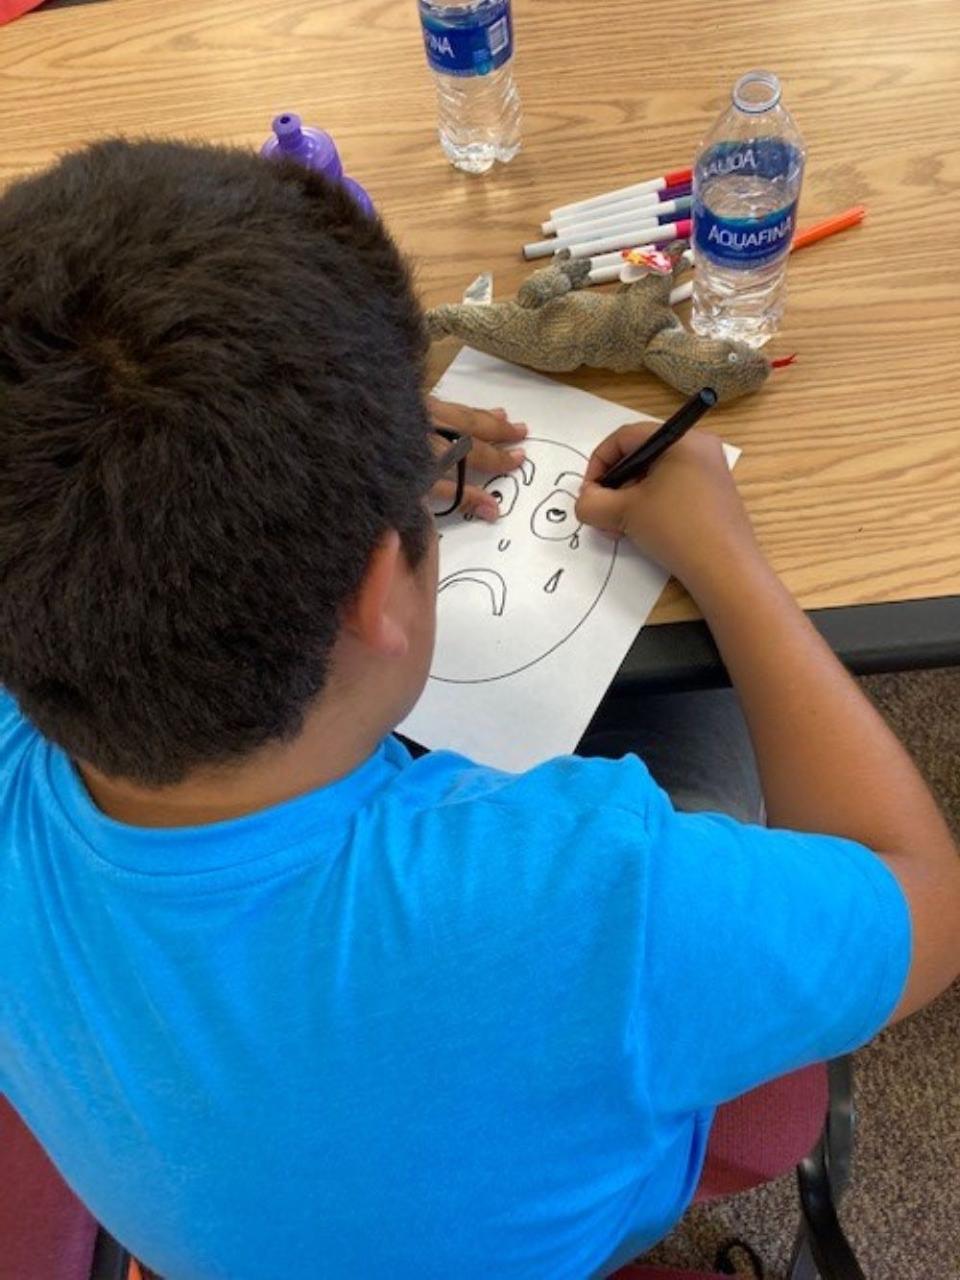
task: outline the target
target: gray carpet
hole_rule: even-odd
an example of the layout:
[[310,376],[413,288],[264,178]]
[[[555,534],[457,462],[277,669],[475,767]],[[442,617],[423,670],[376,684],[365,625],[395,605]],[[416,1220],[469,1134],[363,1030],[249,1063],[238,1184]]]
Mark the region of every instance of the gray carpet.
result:
[[[883,1034],[855,1057],[856,1094],[859,1123],[853,1178],[842,1205],[842,1219],[868,1280],[960,1280],[960,982],[928,1009]],[[868,691],[911,750],[960,836],[960,668],[947,671],[873,677],[864,682]],[[764,1259],[771,1280],[784,1277],[798,1218],[795,1183],[792,1176],[730,1200],[691,1210],[675,1232],[657,1249],[654,1260],[679,1266],[711,1266],[718,1246],[733,1235],[748,1240]]]

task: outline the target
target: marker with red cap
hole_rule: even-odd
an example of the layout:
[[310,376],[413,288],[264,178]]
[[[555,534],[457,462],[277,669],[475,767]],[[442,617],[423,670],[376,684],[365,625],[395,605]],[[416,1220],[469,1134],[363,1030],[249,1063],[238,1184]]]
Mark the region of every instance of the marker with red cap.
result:
[[615,250],[634,247],[645,244],[689,239],[691,232],[691,219],[684,219],[653,228],[630,229],[610,236],[570,245],[568,250],[572,258],[591,258]]
[[634,196],[629,196],[592,209],[576,210],[541,223],[544,235],[556,234],[563,235],[568,227],[603,216],[631,212],[644,208],[655,207],[659,203],[668,202],[691,194],[692,186],[691,182],[687,182]]
[[680,201],[687,201],[687,208],[692,202],[691,188],[687,186],[666,188],[661,192],[620,203],[600,207],[596,210],[573,216],[570,220],[559,220],[554,224],[556,236],[569,236],[578,228],[618,224],[634,217],[639,220],[659,216],[673,208]]
[[665,188],[691,182],[692,178],[692,169],[687,167],[635,184],[631,185],[581,201],[553,208],[550,212],[551,219],[562,218],[576,211],[593,209],[622,200],[628,197],[637,196],[650,192],[659,192]]
[[549,256],[582,241],[613,235],[624,230],[650,229],[674,221],[677,215],[688,214],[692,201],[689,195],[658,205],[648,206],[638,211],[578,223],[563,231],[560,235],[526,245],[523,249],[523,255],[527,260]]

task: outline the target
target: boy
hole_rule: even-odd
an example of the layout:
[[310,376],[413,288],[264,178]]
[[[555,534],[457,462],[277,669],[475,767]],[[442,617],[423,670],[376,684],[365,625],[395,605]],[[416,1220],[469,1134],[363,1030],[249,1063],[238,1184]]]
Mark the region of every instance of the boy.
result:
[[438,752],[414,761],[390,733],[418,698],[432,655],[437,552],[424,498],[435,476],[421,385],[424,338],[407,275],[385,232],[316,176],[239,153],[174,144],[104,142],[11,189],[0,203],[0,561],[0,917],[0,1086],[96,1217],[164,1280],[277,1280],[278,1276],[579,1278],[607,1273],[661,1236],[684,1210],[697,1184],[714,1107],[768,1078],[852,1048],[939,992],[958,971],[960,870],[946,826],[907,757],[765,565],[714,437],[694,432],[639,485],[614,494],[593,482],[647,430],[625,426],[596,451],[578,506],[580,519],[633,540],[686,583],[710,624],[740,696],[755,748],[770,829],[675,809],[638,759],[561,759],[514,777]]

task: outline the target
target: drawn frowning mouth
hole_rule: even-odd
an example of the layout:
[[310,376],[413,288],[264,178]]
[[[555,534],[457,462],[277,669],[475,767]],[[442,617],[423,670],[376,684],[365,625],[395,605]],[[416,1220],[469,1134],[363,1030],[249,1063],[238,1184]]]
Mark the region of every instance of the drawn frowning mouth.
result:
[[501,616],[504,612],[506,600],[506,584],[503,578],[497,571],[486,568],[464,568],[450,574],[441,579],[438,585],[438,595],[448,587],[461,583],[471,583],[486,588],[489,595],[493,616]]

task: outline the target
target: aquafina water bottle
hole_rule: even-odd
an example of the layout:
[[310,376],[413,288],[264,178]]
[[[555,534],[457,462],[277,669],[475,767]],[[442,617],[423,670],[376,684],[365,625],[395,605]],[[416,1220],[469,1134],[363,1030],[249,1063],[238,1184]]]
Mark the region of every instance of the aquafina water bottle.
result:
[[473,173],[489,171],[495,161],[509,162],[520,149],[521,111],[513,73],[513,30],[510,0],[418,0],[424,43],[437,88],[441,148],[455,167]]
[[693,241],[695,260],[692,325],[697,333],[715,338],[736,339],[757,347],[776,332],[785,306],[787,263],[794,231],[805,160],[804,145],[792,117],[782,103],[779,78],[769,72],[755,69],[740,77],[733,89],[732,103],[705,138],[695,164],[693,180]]

